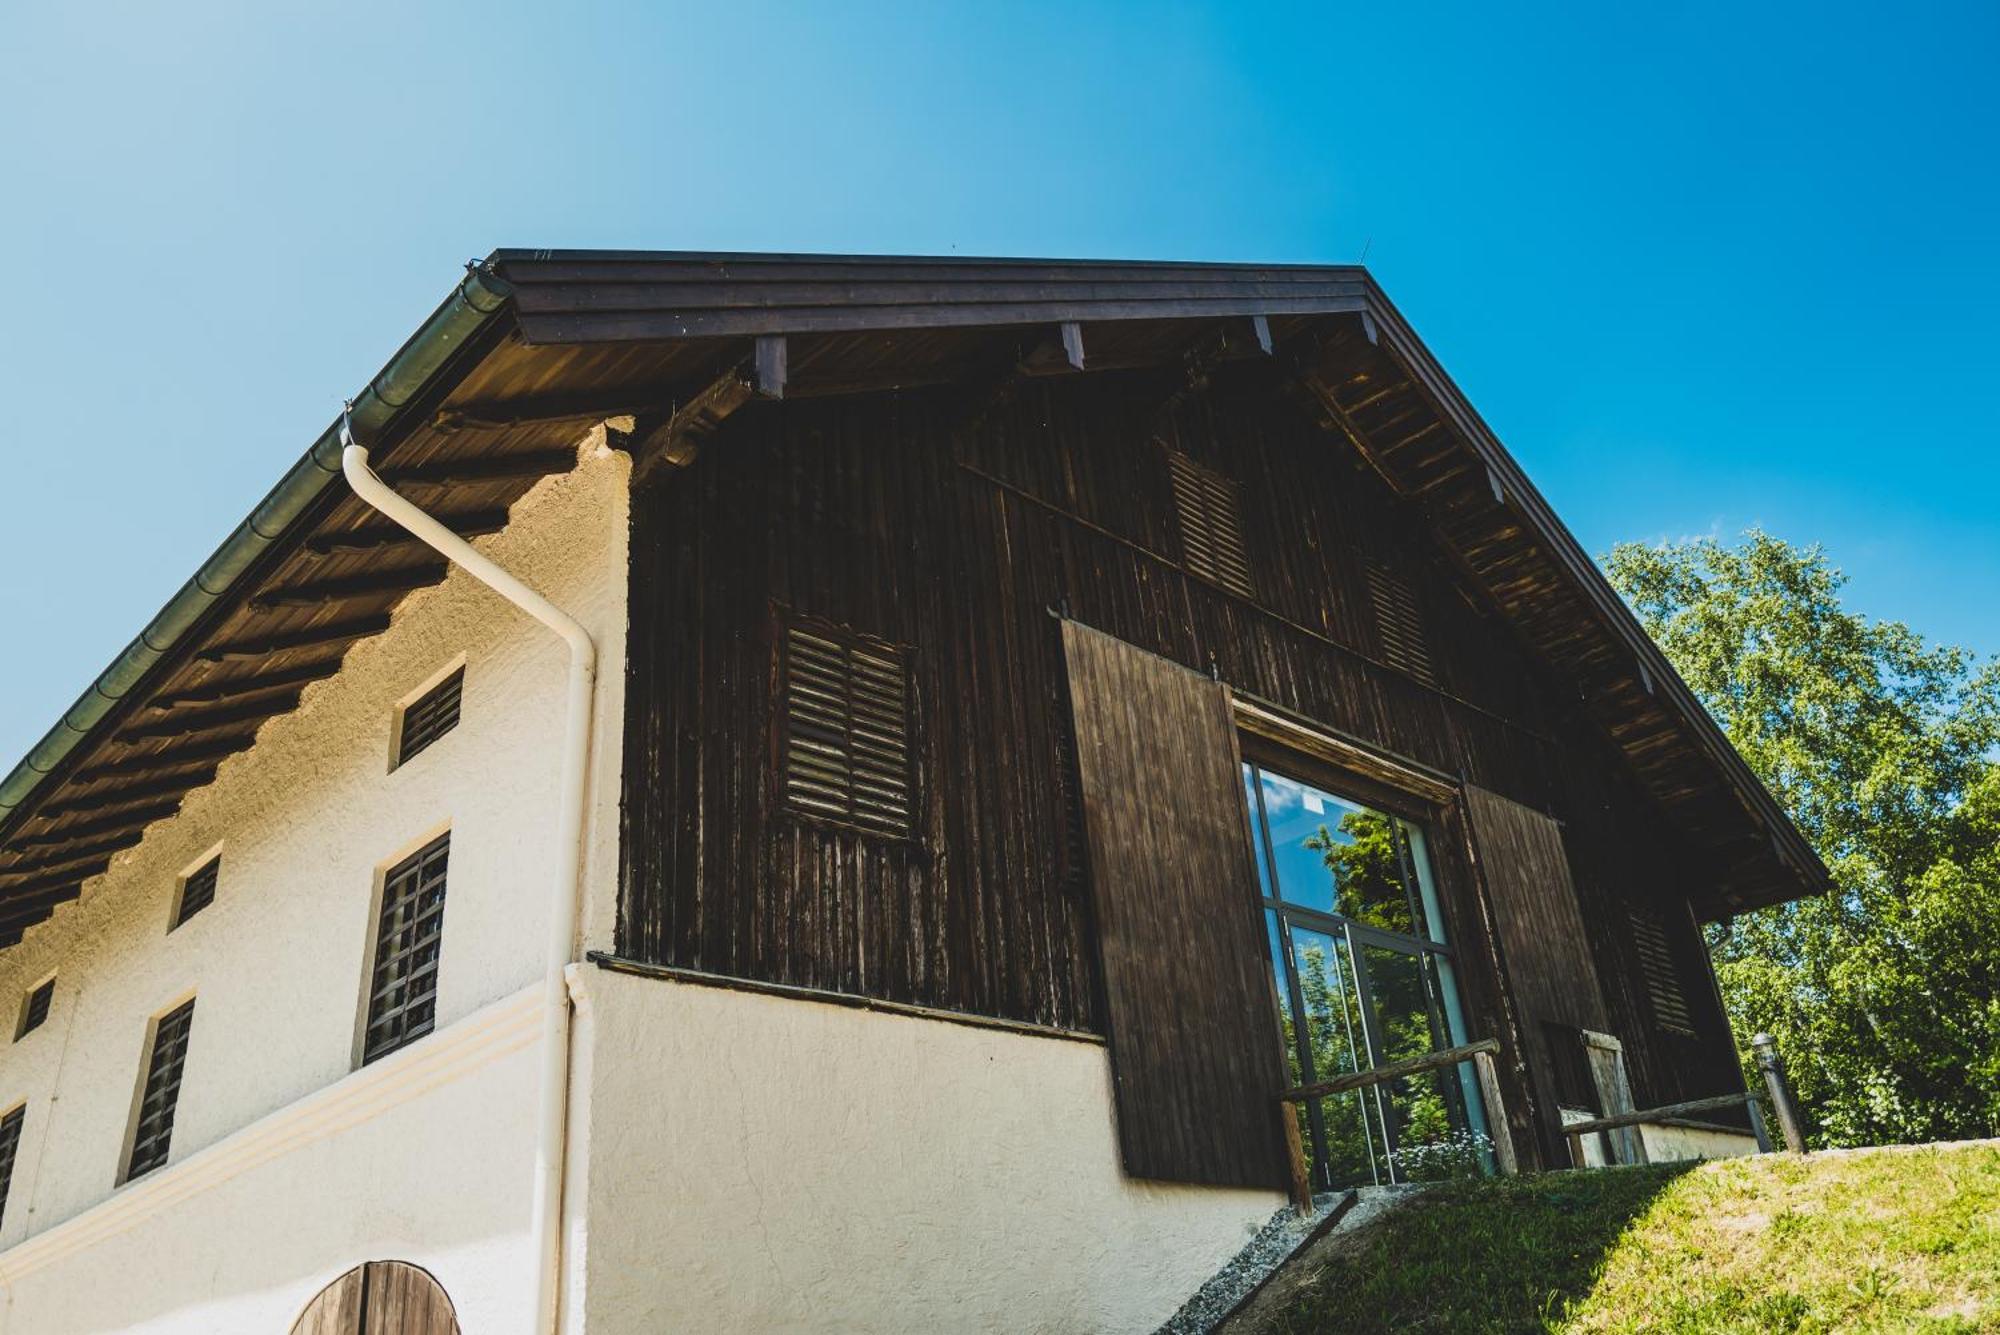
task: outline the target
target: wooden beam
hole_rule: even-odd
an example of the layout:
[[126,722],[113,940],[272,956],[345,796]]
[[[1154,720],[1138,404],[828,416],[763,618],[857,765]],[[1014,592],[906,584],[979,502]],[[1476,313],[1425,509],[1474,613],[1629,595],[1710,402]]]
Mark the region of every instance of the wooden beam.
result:
[[[308,539],[303,545],[307,551],[321,556],[407,547],[430,550],[427,545],[399,525],[389,524],[372,524],[341,532],[321,534]],[[495,508],[456,513],[439,513],[434,516],[460,537],[479,536],[501,531],[508,524],[508,510]]]
[[378,594],[406,592],[436,585],[446,578],[449,568],[445,562],[440,561],[413,566],[285,586],[258,593],[249,600],[249,606],[257,610],[291,607],[308,607]]
[[22,899],[0,898],[0,941],[10,945],[25,929],[45,919],[58,905],[79,898],[81,891],[81,880],[58,885]]
[[254,734],[245,734],[228,738],[190,742],[145,755],[131,756],[121,761],[97,764],[79,769],[71,777],[81,783],[107,778],[134,778],[187,767],[200,762],[217,760],[250,748],[254,742]]
[[1075,321],[1065,321],[1060,324],[1060,337],[1065,359],[1070,368],[1076,371],[1083,371],[1085,367],[1085,352],[1081,324]]
[[73,864],[78,864],[131,847],[140,841],[144,831],[134,831],[55,855],[32,859],[21,859],[0,870],[0,881],[10,881],[31,873],[66,871]]
[[500,480],[525,477],[535,478],[572,471],[576,465],[576,451],[565,449],[536,451],[411,465],[383,470],[383,480],[392,485],[446,486],[462,482]]
[[130,829],[136,825],[148,824],[178,811],[181,802],[177,799],[169,802],[159,802],[126,810],[75,825],[67,829],[16,836],[11,842],[20,848],[36,848],[60,846],[95,835]]
[[766,334],[756,337],[754,357],[756,392],[761,396],[773,399],[784,398],[788,369],[788,339],[782,334]]
[[701,445],[732,414],[753,396],[755,390],[750,371],[741,362],[731,365],[705,387],[672,409],[665,420],[638,433],[633,447],[635,486],[663,466],[676,468],[690,465],[698,456]]
[[165,794],[180,794],[211,780],[215,771],[212,765],[191,775],[156,780],[109,789],[91,791],[46,804],[37,810],[36,816],[52,818],[71,814],[88,813]]
[[1275,344],[1268,317],[1260,314],[1250,317],[1252,339],[1264,356],[1275,355]]
[[391,618],[385,613],[325,624],[297,631],[278,633],[208,646],[197,653],[199,659],[212,662],[256,658],[291,649],[346,642],[380,633],[388,628]]
[[333,658],[327,660],[271,673],[217,679],[177,691],[158,694],[148,702],[147,709],[162,712],[186,704],[208,703],[256,694],[289,686],[299,686],[336,675],[343,659]]
[[0,885],[0,902],[11,896],[32,896],[76,884],[102,873],[108,866],[109,858],[100,858],[81,862],[43,876],[18,881],[10,885]]
[[225,729],[231,726],[248,722],[259,722],[295,708],[300,698],[300,691],[291,690],[280,694],[261,698],[252,703],[232,704],[124,727],[117,735],[126,740],[182,737]]

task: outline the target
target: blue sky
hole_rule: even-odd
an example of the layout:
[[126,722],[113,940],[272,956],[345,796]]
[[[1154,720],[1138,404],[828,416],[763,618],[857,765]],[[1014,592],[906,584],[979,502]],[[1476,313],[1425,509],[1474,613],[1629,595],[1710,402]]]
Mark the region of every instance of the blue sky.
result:
[[7,263],[0,339],[0,768],[12,763],[201,561],[445,292],[462,261],[503,245],[918,252],[1352,262],[1361,256],[1592,551],[1622,539],[1734,532],[1751,523],[1831,549],[1862,608],[1987,654],[2000,650],[2000,6],[1682,6],[1106,5],[214,5],[12,6],[0,21],[0,246]]

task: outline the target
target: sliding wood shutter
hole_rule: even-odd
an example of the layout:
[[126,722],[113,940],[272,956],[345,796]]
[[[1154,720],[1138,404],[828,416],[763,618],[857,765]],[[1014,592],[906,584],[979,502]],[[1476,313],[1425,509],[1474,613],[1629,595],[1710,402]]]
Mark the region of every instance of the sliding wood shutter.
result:
[[1063,625],[1096,925],[1101,950],[1120,1139],[1125,1170],[1136,1177],[1229,1185],[1274,1186],[1285,1181],[1276,1097],[1284,1083],[1269,963],[1264,954],[1231,703],[1225,686],[1099,632],[1066,621]]
[[1466,786],[1466,800],[1483,876],[1497,922],[1510,979],[1519,1006],[1532,1018],[1600,1032],[1607,1029],[1606,1011],[1558,823],[1543,813],[1477,786]]

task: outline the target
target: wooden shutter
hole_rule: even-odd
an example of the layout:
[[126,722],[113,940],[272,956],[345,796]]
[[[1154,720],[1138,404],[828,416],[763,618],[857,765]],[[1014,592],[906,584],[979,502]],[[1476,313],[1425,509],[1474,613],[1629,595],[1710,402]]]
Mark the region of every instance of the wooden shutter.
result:
[[1366,568],[1367,583],[1384,661],[1428,685],[1436,685],[1423,621],[1415,593],[1408,581],[1380,562],[1369,561]]
[[1466,799],[1483,875],[1497,923],[1513,988],[1520,1006],[1536,1019],[1597,1031],[1608,1029],[1604,1004],[1558,824],[1542,813],[1487,790],[1468,785]]
[[1549,1022],[1575,1030],[1608,1031],[1605,1005],[1585,931],[1558,824],[1548,816],[1490,791],[1467,785],[1466,804],[1481,871],[1497,925],[1511,990],[1524,1022],[1522,1029],[1534,1089],[1544,1110],[1542,1121],[1546,1154],[1560,1152],[1553,1126],[1558,1099],[1556,1065],[1565,1057],[1548,1043]]
[[1226,687],[1103,634],[1066,621],[1063,626],[1097,932],[1100,946],[1123,1163],[1132,1176],[1216,1184],[1276,1187],[1286,1179],[1275,1097],[1284,1084],[1270,963],[1264,953],[1231,703]]
[[1255,592],[1243,541],[1240,498],[1234,483],[1171,448],[1167,454],[1185,566],[1189,571],[1245,598],[1254,598]]

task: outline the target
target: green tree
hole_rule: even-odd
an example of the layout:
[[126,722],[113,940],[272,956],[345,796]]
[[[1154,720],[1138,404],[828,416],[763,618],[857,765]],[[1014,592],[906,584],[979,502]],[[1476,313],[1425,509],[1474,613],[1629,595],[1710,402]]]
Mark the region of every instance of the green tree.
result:
[[1956,648],[1932,645],[1902,623],[1870,621],[1842,605],[1845,578],[1818,547],[1800,548],[1753,529],[1732,547],[1708,539],[1653,546],[1620,544],[1605,561],[1610,577],[1745,758],[1787,809],[1830,867],[1838,889],[1827,896],[1752,913],[1710,929],[1710,947],[1740,1045],[1759,1029],[1775,1035],[1820,1144],[1832,1146],[2000,1135],[2000,720],[2000,668]]

